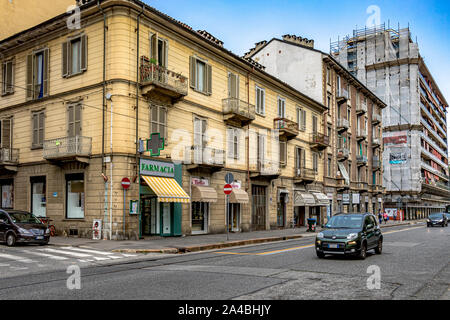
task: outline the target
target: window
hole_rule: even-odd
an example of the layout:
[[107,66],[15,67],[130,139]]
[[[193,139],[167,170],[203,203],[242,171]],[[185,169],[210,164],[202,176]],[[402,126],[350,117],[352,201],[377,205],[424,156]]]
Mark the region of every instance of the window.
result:
[[79,36],[71,38],[62,44],[62,77],[68,77],[74,75],[79,74],[87,70],[87,35],[79,35]]
[[327,68],[326,74],[327,80],[327,84],[331,84],[331,72],[330,68]]
[[347,119],[349,123],[350,127],[352,125],[351,122],[351,110],[349,107],[347,110]]
[[202,93],[209,95],[212,93],[212,70],[211,66],[195,57],[191,56],[190,59],[190,86],[195,90]]
[[256,86],[256,100],[255,98],[256,104],[256,112],[261,115],[265,115],[265,89]]
[[85,201],[84,186],[84,173],[78,174],[66,174],[66,219],[84,219],[84,205]]
[[231,128],[231,127],[227,129],[227,138],[228,144],[227,149],[228,147],[227,154],[229,159],[239,159],[240,139],[240,129],[236,128]]
[[32,114],[32,148],[41,148],[43,147],[45,119],[45,113],[44,111],[40,111]]
[[198,117],[194,117],[194,163],[200,164],[203,163],[203,152],[205,147],[207,143],[207,138],[206,134],[207,126],[207,121],[204,119]]
[[28,55],[27,58],[27,72],[26,76],[27,82],[27,89],[26,96],[28,100],[39,99],[44,97],[48,95],[49,83],[49,49],[44,49]]
[[[12,119],[10,118],[11,119],[6,119],[0,120],[0,124],[1,136],[0,135],[1,148],[6,149],[10,149],[12,146]],[[5,156],[9,161],[12,154],[8,153],[10,154],[3,154],[4,159],[2,160],[6,162]]]
[[337,76],[336,88],[337,96],[340,96],[341,94],[340,88],[341,86],[341,80],[340,76]]
[[46,217],[46,176],[40,177],[30,177],[31,189],[31,213],[38,217]]
[[330,115],[331,109],[331,96],[329,95],[327,95],[327,102],[328,112]]
[[167,145],[168,141],[167,115],[167,108],[162,106],[155,105],[151,105],[150,108],[150,113],[151,117],[150,121],[151,125],[150,130],[151,130],[150,134],[155,133],[159,133],[161,138],[164,138],[164,144]]
[[313,155],[313,169],[317,174],[318,170],[318,154],[314,152]]
[[285,141],[281,141],[279,142],[280,150],[280,165],[285,166],[287,163],[287,142]]
[[4,180],[0,180],[1,201],[1,208],[4,209],[11,209],[13,208],[14,198],[13,200],[14,194],[14,181],[11,179],[8,179]]
[[353,177],[352,172],[352,165],[349,161],[348,166],[348,172],[350,179],[351,181]]
[[81,127],[81,109],[82,107],[80,102],[79,104],[69,105],[68,108],[68,136],[71,137],[80,136],[82,128]]
[[284,118],[286,117],[285,110],[285,99],[283,98],[278,97],[277,104],[278,102],[278,117],[280,118]]
[[312,123],[313,127],[312,130],[315,135],[318,131],[318,120],[317,116],[313,114],[312,117]]
[[331,127],[328,126],[327,129],[327,134],[330,140],[330,144],[331,142],[331,136],[332,138],[331,134],[332,130]]
[[2,64],[2,95],[10,94],[14,93],[14,65],[13,61],[7,61]]
[[332,156],[329,155],[327,161],[327,169],[328,177],[332,177]]
[[166,68],[168,67],[168,41],[164,39],[162,39],[155,34],[150,34],[150,58],[159,66]]
[[230,72],[228,74],[228,97],[231,98],[239,99],[239,75],[234,74]]
[[300,109],[302,108],[297,107],[297,121],[299,130],[304,131],[306,130],[306,110]]
[[304,149],[297,147],[296,146],[295,159],[295,167],[297,170],[297,175],[299,169],[304,168],[306,167],[305,162],[306,162],[305,151]]
[[263,165],[265,161],[266,143],[266,135],[258,133],[257,136],[257,161],[259,166]]

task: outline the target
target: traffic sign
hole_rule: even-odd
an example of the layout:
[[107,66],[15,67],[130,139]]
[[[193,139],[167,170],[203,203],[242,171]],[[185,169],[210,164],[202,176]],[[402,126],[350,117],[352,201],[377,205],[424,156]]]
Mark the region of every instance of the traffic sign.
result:
[[126,177],[122,179],[121,184],[124,189],[128,189],[130,187],[131,183],[131,181]]
[[233,188],[230,184],[226,184],[224,187],[224,193],[227,195],[231,194],[232,190],[233,192]]
[[225,177],[225,181],[227,184],[231,184],[234,180],[234,177],[232,173],[227,173]]

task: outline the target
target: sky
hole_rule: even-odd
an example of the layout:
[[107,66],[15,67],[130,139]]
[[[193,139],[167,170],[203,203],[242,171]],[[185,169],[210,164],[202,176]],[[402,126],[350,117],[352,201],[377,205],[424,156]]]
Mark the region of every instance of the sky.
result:
[[[329,53],[330,42],[352,33],[354,28],[362,28],[377,17],[377,11],[369,10],[375,5],[379,10],[378,21],[397,28],[400,23],[401,29],[410,26],[413,40],[419,42],[419,51],[446,99],[450,103],[450,49],[450,0],[394,0],[386,1],[342,0],[338,1],[324,0],[286,0],[278,1],[258,0],[221,0],[196,1],[190,0],[143,0],[148,4],[168,15],[187,24],[196,30],[205,30],[224,42],[224,47],[239,55],[243,55],[257,42],[275,37],[280,38],[285,34],[292,34],[315,40],[315,48]],[[450,117],[447,117],[448,127],[450,127]]]

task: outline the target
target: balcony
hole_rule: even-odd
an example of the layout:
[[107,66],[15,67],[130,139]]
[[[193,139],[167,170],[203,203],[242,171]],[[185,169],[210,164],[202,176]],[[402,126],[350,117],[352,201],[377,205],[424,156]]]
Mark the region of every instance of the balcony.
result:
[[270,180],[278,178],[281,174],[281,168],[279,164],[279,161],[274,161],[267,159],[262,160],[258,159],[257,160],[250,163],[250,178],[265,178]]
[[440,160],[433,154],[427,150],[422,146],[421,147],[421,152],[424,157],[435,162],[444,168],[448,167],[447,163],[446,165],[442,160]]
[[356,158],[357,166],[363,166],[367,165],[368,159],[367,161],[367,156],[363,155],[357,155]]
[[339,118],[337,122],[337,131],[340,132],[344,131],[349,129],[349,122],[348,120],[343,118]]
[[72,137],[65,137],[54,139],[49,140],[45,140],[43,144],[43,158],[49,161],[56,162],[71,162],[73,161],[85,163],[89,163],[89,159],[91,155],[92,143],[92,138],[88,137],[78,136]]
[[357,131],[357,136],[356,134],[357,141],[365,140],[367,137],[367,130],[363,128],[358,128]]
[[245,126],[255,120],[255,106],[247,103],[247,102],[240,100],[236,98],[228,98],[222,100],[224,120],[226,123],[234,126],[241,127]]
[[329,137],[321,133],[313,133],[312,132],[310,141],[311,147],[314,151],[320,151],[325,149],[330,146]]
[[447,142],[437,133],[437,131],[430,126],[424,118],[421,118],[421,124],[432,134],[435,139],[439,141],[442,145],[447,146]]
[[173,103],[187,96],[188,92],[188,78],[183,76],[180,74],[169,70],[164,67],[151,63],[147,57],[142,56],[140,63],[140,84],[143,96],[150,98],[157,96],[162,96],[170,98]]
[[341,88],[337,93],[336,96],[336,100],[338,104],[339,105],[345,103],[349,98],[348,91],[345,89]]
[[337,188],[338,190],[342,190],[349,189],[350,187],[350,183],[345,180],[342,176],[337,176]]
[[373,157],[372,160],[372,169],[375,170],[380,170],[381,168],[381,162],[378,157]]
[[373,136],[372,139],[372,146],[373,148],[377,148],[381,146],[381,139],[378,137]]
[[313,182],[316,178],[316,174],[317,174],[315,170],[309,168],[305,168],[304,167],[300,168],[295,168],[294,173],[294,181],[295,183],[302,182],[309,183]]
[[284,136],[288,140],[290,140],[294,138],[299,135],[298,123],[288,119],[284,118],[278,118],[274,119],[274,129],[278,129],[280,134],[280,137]]
[[0,169],[3,169],[7,171],[11,171],[16,172],[17,170],[18,161],[19,157],[19,149],[7,148],[0,148]]
[[337,157],[338,161],[345,161],[349,156],[349,149],[346,147],[341,147],[337,149]]
[[366,182],[361,181],[356,183],[356,188],[360,190],[361,191],[368,191],[369,189],[369,187],[367,182]]
[[377,125],[375,124],[380,124],[382,121],[382,116],[380,114],[374,113],[372,116],[372,124]]
[[367,103],[361,102],[359,103],[357,103],[356,108],[356,113],[357,115],[367,113]]
[[190,147],[186,147],[185,152],[185,157],[184,164],[186,164],[186,170],[191,171],[197,169],[207,171],[210,173],[213,173],[219,171],[225,167],[225,150],[217,149],[209,147],[195,146]]

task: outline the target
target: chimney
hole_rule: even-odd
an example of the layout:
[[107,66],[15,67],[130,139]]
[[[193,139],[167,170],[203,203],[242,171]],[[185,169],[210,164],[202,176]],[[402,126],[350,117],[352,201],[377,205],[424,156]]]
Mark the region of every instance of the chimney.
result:
[[257,43],[255,43],[255,47],[250,49],[247,53],[244,54],[244,58],[249,58],[257,51],[262,47],[266,45],[268,41],[264,40]]
[[296,44],[301,45],[312,48],[314,48],[314,40],[310,40],[306,38],[303,38],[299,36],[291,35],[287,34],[282,36],[283,40],[289,42]]

